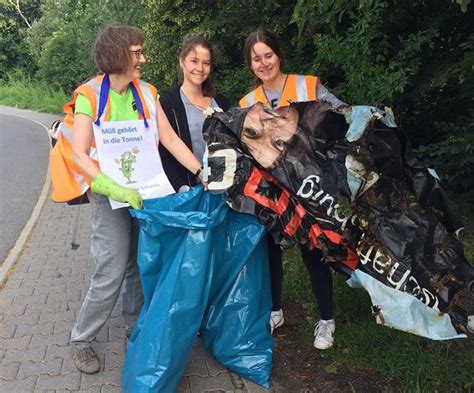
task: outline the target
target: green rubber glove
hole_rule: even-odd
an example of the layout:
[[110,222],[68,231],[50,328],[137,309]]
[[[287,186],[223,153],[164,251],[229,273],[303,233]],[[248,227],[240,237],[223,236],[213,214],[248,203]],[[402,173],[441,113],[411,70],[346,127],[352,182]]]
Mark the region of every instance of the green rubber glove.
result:
[[141,209],[143,202],[141,195],[136,189],[122,186],[118,184],[113,180],[109,177],[101,172],[94,178],[94,179],[91,185],[91,190],[96,193],[106,196],[116,201],[130,204],[132,208],[137,209]]

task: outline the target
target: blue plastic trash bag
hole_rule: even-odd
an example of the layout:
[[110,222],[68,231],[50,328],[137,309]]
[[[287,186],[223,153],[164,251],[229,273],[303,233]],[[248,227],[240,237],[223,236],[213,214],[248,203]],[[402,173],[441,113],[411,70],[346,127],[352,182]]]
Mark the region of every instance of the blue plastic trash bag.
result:
[[204,192],[200,186],[186,193],[179,193],[168,197],[145,201],[143,209],[132,211],[132,215],[139,219],[140,229],[138,260],[144,295],[144,305],[128,345],[123,373],[123,390],[128,393],[149,392],[175,392],[188,361],[197,332],[201,329],[204,344],[223,365],[244,377],[264,386],[268,386],[271,374],[272,354],[272,339],[267,325],[271,308],[271,302],[267,256],[265,242],[260,241],[266,232],[253,216],[236,213],[230,210],[222,196]]
[[[269,387],[269,381],[271,373],[272,340],[268,324],[271,308],[271,291],[269,285],[269,278],[267,248],[264,242],[260,244],[246,260],[240,260],[240,253],[236,250],[247,250],[250,235],[245,228],[249,225],[249,220],[254,226],[251,216],[231,211],[228,212],[231,226],[228,235],[232,238],[227,243],[219,267],[214,273],[214,283],[211,290],[210,299],[200,330],[204,346],[209,349],[219,362],[229,368],[236,373],[265,387]],[[241,227],[249,235],[241,236]],[[251,241],[255,244],[255,239]]]

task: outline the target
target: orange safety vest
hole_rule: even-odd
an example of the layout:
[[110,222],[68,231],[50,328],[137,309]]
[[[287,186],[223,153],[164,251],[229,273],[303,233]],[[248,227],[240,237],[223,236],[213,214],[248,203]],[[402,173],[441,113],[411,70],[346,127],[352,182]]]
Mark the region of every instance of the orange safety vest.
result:
[[[288,106],[292,102],[302,102],[317,101],[316,88],[319,82],[319,78],[315,76],[309,76],[292,74],[288,74],[283,90],[278,107]],[[270,105],[264,91],[263,85],[259,85],[256,89],[244,96],[239,102],[240,107],[243,108],[249,107],[257,102],[261,102],[265,105],[271,106]]]
[[[72,100],[64,105],[63,110],[66,114],[59,130],[59,135],[56,143],[50,154],[50,170],[53,189],[52,200],[56,202],[66,202],[74,199],[84,194],[90,187],[92,180],[82,172],[74,163],[73,158],[72,145],[73,137],[72,133],[74,121],[75,102],[79,94],[85,96],[91,104],[94,121],[97,116],[101,84],[104,76],[102,75],[93,78],[84,84],[80,86],[74,91]],[[140,80],[136,80],[132,82],[138,93],[143,106],[145,116],[156,129],[156,102],[157,92],[156,88],[149,84]],[[108,121],[110,114],[110,98],[109,96],[102,120]],[[95,159],[96,154],[95,149],[95,142],[93,141],[91,148],[90,156]]]

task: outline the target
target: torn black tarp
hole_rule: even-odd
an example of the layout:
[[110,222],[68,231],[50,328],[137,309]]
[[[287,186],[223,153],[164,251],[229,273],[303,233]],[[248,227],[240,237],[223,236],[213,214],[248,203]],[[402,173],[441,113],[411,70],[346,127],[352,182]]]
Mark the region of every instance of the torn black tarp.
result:
[[[408,139],[396,126],[392,113],[363,105],[333,110],[323,103],[295,103],[274,112],[260,104],[244,109],[235,108],[225,113],[216,113],[206,121],[204,131],[208,146],[209,187],[211,191],[226,193],[233,208],[237,211],[256,215],[282,247],[289,247],[298,242],[322,249],[327,262],[348,272],[356,270],[389,289],[407,294],[410,302],[416,297],[417,313],[433,313],[433,317],[448,318],[456,330],[436,332],[386,322],[396,319],[383,314],[389,307],[379,308],[378,319],[390,325],[433,338],[450,338],[468,331],[468,316],[473,314],[474,268],[466,259],[456,233],[463,225],[444,192],[434,171],[425,167],[413,156]],[[381,287],[367,284],[366,288],[374,300]],[[415,317],[414,323],[430,324],[434,321]]]

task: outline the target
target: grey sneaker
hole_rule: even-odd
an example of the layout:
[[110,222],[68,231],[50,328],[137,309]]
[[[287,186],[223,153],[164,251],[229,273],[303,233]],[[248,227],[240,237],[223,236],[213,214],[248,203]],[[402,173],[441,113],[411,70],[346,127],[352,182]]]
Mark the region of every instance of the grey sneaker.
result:
[[324,350],[332,347],[334,342],[335,324],[334,320],[321,320],[315,325],[314,336],[315,336],[314,343],[314,347],[317,349]]
[[76,368],[84,373],[91,374],[97,373],[100,369],[100,364],[99,359],[97,355],[93,349],[89,346],[84,348],[79,348],[73,345],[73,356]]
[[271,333],[272,335],[274,330],[280,327],[284,324],[284,318],[282,309],[279,310],[271,312],[269,323],[270,323]]

